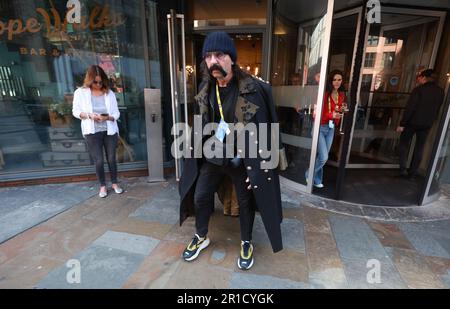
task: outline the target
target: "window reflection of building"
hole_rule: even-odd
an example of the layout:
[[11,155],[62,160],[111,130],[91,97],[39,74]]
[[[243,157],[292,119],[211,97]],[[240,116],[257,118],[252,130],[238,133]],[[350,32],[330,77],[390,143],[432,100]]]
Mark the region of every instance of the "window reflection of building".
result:
[[350,162],[358,164],[358,155],[378,160],[383,163],[390,163],[395,164],[397,159],[396,150],[398,137],[394,131],[399,122],[410,93],[415,85],[415,75],[421,68],[428,67],[431,59],[432,49],[438,23],[438,18],[386,13],[382,25],[371,25],[365,51],[364,64],[362,70],[362,79],[359,105],[356,120],[354,137]]
[[[0,47],[0,148],[4,161],[2,172],[37,171],[51,167],[66,168],[83,167],[91,164],[81,135],[79,122],[71,116],[71,98],[75,88],[82,85],[86,68],[92,64],[98,64],[104,68],[116,93],[122,115],[119,124],[123,143],[119,146],[118,153],[119,161],[126,162],[146,161],[146,150],[143,102],[143,88],[147,86],[145,73],[143,39],[141,25],[141,1],[128,1],[126,6],[119,2],[107,0],[100,4],[96,1],[82,1],[80,24],[71,23],[58,25],[56,19],[45,20],[44,15],[59,15],[63,20],[67,10],[66,1],[15,1],[1,1],[2,21],[21,19],[24,26],[31,23],[35,20],[41,23],[40,30],[32,32],[26,31],[9,36],[6,31],[2,32]],[[158,42],[157,27],[149,27],[149,50],[151,66],[150,70],[157,73],[158,77],[151,80],[152,85],[160,88],[158,46],[152,45]],[[154,1],[146,1],[149,19],[156,17]],[[96,11],[97,18],[90,19]],[[97,19],[102,14],[104,20]],[[107,17],[109,25],[104,24]],[[148,23],[156,25],[154,20]]]
[[364,67],[369,68],[370,68],[374,67],[375,61],[376,53],[369,52],[371,53],[366,53],[365,57],[364,66]]

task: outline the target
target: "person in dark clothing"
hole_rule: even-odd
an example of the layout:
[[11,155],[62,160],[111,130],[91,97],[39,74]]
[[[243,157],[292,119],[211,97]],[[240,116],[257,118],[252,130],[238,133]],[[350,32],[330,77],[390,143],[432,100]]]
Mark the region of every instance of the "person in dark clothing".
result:
[[[427,69],[420,72],[417,78],[419,86],[413,89],[400,124],[397,128],[397,132],[401,133],[400,138],[399,149],[400,176],[410,177],[414,177],[418,175],[418,169],[422,159],[424,148],[429,131],[438,115],[442,103],[444,98],[444,91],[435,82],[434,73],[432,69]],[[414,135],[416,136],[416,141],[411,165],[408,171],[407,167],[407,158],[411,142]]]
[[[190,147],[191,153],[197,149],[204,149],[203,145],[212,138],[218,139],[224,148],[233,147],[234,158],[209,158],[205,155],[199,158],[194,155],[186,156],[179,185],[180,199],[180,226],[189,215],[195,215],[196,233],[182,254],[184,261],[191,261],[197,258],[200,252],[208,246],[210,241],[207,235],[210,216],[214,210],[214,195],[224,183],[233,183],[239,207],[239,215],[241,238],[241,248],[237,264],[240,269],[246,270],[251,268],[254,263],[252,237],[252,232],[256,208],[260,213],[274,252],[282,250],[281,230],[280,225],[282,220],[281,197],[278,173],[275,168],[262,168],[263,158],[260,149],[256,157],[249,155],[250,136],[256,137],[256,142],[251,144],[259,146],[257,140],[261,141],[259,124],[268,124],[268,132],[271,132],[271,124],[278,124],[270,86],[242,71],[236,63],[237,56],[233,40],[224,32],[212,32],[206,37],[202,51],[206,72],[194,105],[194,117],[201,118],[203,129],[207,123],[215,123],[219,125],[212,136],[205,136],[196,142],[194,136],[198,132],[195,126],[191,138],[194,142],[194,148]],[[234,134],[234,142],[242,135],[235,130],[227,130],[235,124],[250,124],[256,124],[254,131],[247,132],[244,147],[236,150],[236,144],[229,142]],[[229,177],[232,182],[223,182],[224,177]],[[278,150],[281,144],[281,140],[279,145],[274,146]]]

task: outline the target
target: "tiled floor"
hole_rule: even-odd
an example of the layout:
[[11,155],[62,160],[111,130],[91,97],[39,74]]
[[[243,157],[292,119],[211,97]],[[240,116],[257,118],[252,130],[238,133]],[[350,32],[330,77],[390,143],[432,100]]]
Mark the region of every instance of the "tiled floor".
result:
[[[183,262],[179,256],[195,232],[194,221],[191,217],[180,227],[178,223],[178,192],[175,183],[149,184],[138,178],[127,180],[125,193],[121,195],[112,194],[105,199],[99,199],[89,183],[68,188],[48,186],[40,190],[47,195],[41,198],[37,187],[24,187],[33,198],[14,208],[0,210],[0,219],[9,224],[0,229],[4,239],[9,238],[7,228],[15,229],[15,217],[24,231],[0,244],[0,288],[254,288],[450,288],[450,220],[423,222],[397,222],[375,221],[362,217],[339,214],[315,207],[283,189],[284,220],[282,224],[284,251],[273,254],[260,217],[256,216],[253,235],[255,248],[255,266],[249,271],[240,271],[236,264],[240,243],[239,219],[222,215],[221,205],[217,205],[210,224],[211,245],[193,262]],[[17,203],[20,189],[6,194],[0,193],[0,202]],[[53,189],[64,194],[65,190],[81,190],[78,194],[71,194],[65,203],[60,195],[53,198],[47,191]],[[27,210],[39,208],[42,202],[49,218],[32,227],[31,223],[41,219],[42,213]],[[29,218],[20,218],[29,214]]]

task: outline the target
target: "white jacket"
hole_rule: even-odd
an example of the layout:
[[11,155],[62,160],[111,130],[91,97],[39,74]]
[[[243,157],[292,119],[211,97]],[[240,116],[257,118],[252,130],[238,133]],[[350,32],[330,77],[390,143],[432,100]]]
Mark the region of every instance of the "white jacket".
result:
[[[82,119],[80,117],[81,112],[88,113],[92,113],[93,109],[91,99],[91,88],[82,87],[77,89],[74,93],[73,106],[72,112],[74,117],[81,119],[81,123],[82,134],[85,135],[90,134],[94,134],[95,132],[94,120],[88,119]],[[110,90],[109,92],[104,95],[106,107],[108,114],[114,118],[114,121],[107,121],[107,135],[113,135],[119,132],[117,121],[119,119],[120,115],[116,98],[114,92]]]

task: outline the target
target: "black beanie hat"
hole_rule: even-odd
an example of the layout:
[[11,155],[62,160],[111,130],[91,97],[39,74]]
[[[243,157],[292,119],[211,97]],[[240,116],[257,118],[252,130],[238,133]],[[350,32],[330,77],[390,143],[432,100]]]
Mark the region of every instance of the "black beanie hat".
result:
[[233,62],[236,62],[237,54],[235,46],[233,41],[228,34],[222,31],[214,32],[208,34],[204,42],[202,52],[202,57],[204,58],[207,52],[211,52],[220,51],[226,54],[228,54]]

